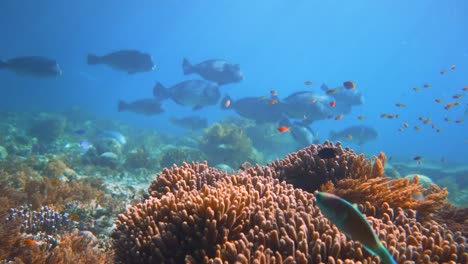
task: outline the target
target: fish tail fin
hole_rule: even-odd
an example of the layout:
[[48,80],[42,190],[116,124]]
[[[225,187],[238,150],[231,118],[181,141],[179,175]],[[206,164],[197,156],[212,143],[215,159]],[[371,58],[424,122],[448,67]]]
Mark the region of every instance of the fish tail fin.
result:
[[87,59],[87,64],[89,65],[100,64],[101,62],[101,58],[98,56],[92,54],[88,54]]
[[118,103],[117,109],[119,113],[120,112],[127,110],[128,106],[128,104],[122,100],[121,99]]
[[221,106],[221,109],[229,109],[231,104],[232,104],[232,100],[230,96],[228,95],[226,95],[226,96],[222,98],[220,106]]
[[7,64],[7,63],[2,60],[0,60],[0,69],[5,68],[6,68]]
[[381,258],[381,263],[388,264],[397,264],[397,263],[386,247],[380,242],[375,252],[371,252],[379,256],[380,260]]
[[153,96],[158,100],[162,100],[166,99],[170,97],[170,93],[169,90],[164,87],[161,83],[157,82],[153,89]]
[[183,70],[184,75],[186,75],[190,74],[194,72],[194,68],[192,64],[185,58],[183,60],[183,66],[182,64]]

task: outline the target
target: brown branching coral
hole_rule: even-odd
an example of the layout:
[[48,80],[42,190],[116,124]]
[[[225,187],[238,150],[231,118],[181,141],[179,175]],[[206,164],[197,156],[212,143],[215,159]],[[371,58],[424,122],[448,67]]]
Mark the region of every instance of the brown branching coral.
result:
[[[360,243],[350,240],[327,220],[314,205],[314,195],[268,176],[254,176],[241,171],[239,175],[227,176],[204,164],[192,163],[164,170],[153,182],[149,190],[152,196],[147,200],[130,208],[118,218],[113,236],[117,260],[127,263],[323,263],[367,263],[378,262],[377,257],[373,257],[361,247]],[[453,233],[446,228],[434,222],[421,223],[417,221],[415,211],[400,208],[392,209],[388,203],[383,203],[379,210],[368,202],[360,207],[399,264],[411,260],[417,263],[453,262],[464,263],[468,260],[466,239],[459,233]]]
[[448,203],[447,199],[448,191],[444,188],[442,189],[435,185],[431,185],[426,189],[418,182],[418,178],[414,177],[412,180],[403,178],[397,179],[393,179],[386,177],[376,177],[369,179],[343,179],[339,181],[335,185],[330,182],[322,186],[321,191],[333,193],[353,203],[359,203],[363,201],[368,201],[379,207],[384,203],[388,203],[392,208],[401,207],[405,209],[414,209],[418,211],[418,217],[422,220],[426,219],[430,214],[435,212]]
[[57,247],[50,251],[44,259],[45,263],[63,264],[68,263],[86,264],[90,263],[99,264],[107,264],[113,263],[113,254],[109,251],[103,251],[100,247],[96,237],[89,232],[80,232],[65,235],[60,241]]
[[[252,175],[260,175],[269,176],[283,180],[297,188],[300,188],[306,191],[312,192],[319,189],[321,185],[331,181],[336,184],[340,179],[349,178],[363,177],[367,178],[379,173],[384,173],[374,169],[370,160],[366,159],[363,154],[358,155],[352,150],[348,148],[343,148],[339,142],[335,145],[329,141],[325,141],[323,145],[312,145],[293,153],[288,154],[284,159],[277,160],[266,166],[255,166],[246,171]],[[338,152],[337,158],[329,159],[321,159],[318,155],[318,151],[323,148],[336,148]]]

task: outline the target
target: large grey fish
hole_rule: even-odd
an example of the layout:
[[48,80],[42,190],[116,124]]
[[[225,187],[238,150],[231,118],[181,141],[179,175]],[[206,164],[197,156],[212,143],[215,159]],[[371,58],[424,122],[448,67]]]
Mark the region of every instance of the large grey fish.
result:
[[233,109],[238,114],[243,117],[251,119],[261,123],[270,122],[278,122],[283,116],[282,108],[280,103],[272,104],[268,103],[268,100],[262,99],[258,97],[245,97],[235,101],[234,102],[228,94],[221,101],[221,109]]
[[164,110],[162,107],[161,103],[157,100],[153,98],[145,98],[128,103],[121,100],[118,104],[118,110],[119,112],[124,111],[130,111],[136,113],[147,115],[155,115],[164,112]]
[[311,91],[300,91],[292,94],[281,100],[282,105],[285,113],[289,118],[302,119],[304,120],[303,123],[312,123],[312,121],[327,119],[332,115],[332,111],[329,105],[330,99],[328,96],[319,95]]
[[153,94],[156,99],[161,101],[170,98],[178,104],[186,106],[191,106],[195,110],[201,109],[202,107],[216,104],[221,96],[218,85],[214,83],[201,80],[189,80],[178,83],[169,88],[165,88],[162,84],[158,82],[153,89]]
[[369,141],[374,140],[378,137],[378,133],[373,127],[361,125],[356,125],[358,126],[353,126],[349,127],[337,132],[334,131],[330,131],[330,135],[329,137],[332,141],[339,140],[349,141],[353,142],[357,142],[358,145],[361,145]]
[[[353,106],[356,106],[364,104],[364,98],[361,92],[354,89],[350,90],[343,87],[339,87],[337,92],[330,95],[336,102],[335,106],[332,110],[334,115],[339,114],[347,114],[351,112]],[[329,87],[326,84],[322,84],[321,89],[325,92],[330,91]]]
[[195,73],[199,74],[202,77],[206,80],[212,81],[217,83],[220,85],[231,83],[239,82],[244,78],[240,70],[240,66],[237,64],[231,64],[224,60],[218,60],[216,59],[204,61],[193,66],[187,59],[183,59],[183,71],[184,75]]
[[279,122],[279,126],[284,126],[288,127],[291,134],[293,138],[298,144],[301,148],[302,147],[308,146],[314,143],[318,142],[318,134],[313,131],[308,125],[301,122],[291,122],[288,118],[284,118]]
[[52,77],[56,76],[61,75],[62,72],[57,62],[56,61],[45,57],[37,56],[23,56],[10,59],[6,61],[0,61],[0,69],[7,69],[16,73],[20,75],[29,75],[37,77]]
[[187,116],[181,118],[171,117],[169,120],[171,123],[177,126],[192,130],[199,130],[208,127],[208,119],[197,116]]
[[395,264],[397,263],[382,243],[378,238],[368,221],[355,205],[354,206],[347,201],[333,194],[315,191],[314,196],[315,194],[316,203],[322,214],[332,222],[340,231],[344,233],[353,240],[359,241],[364,247],[368,251],[373,254],[378,256],[383,264]]
[[126,71],[130,74],[141,72],[145,72],[153,70],[155,67],[151,55],[135,50],[120,50],[101,56],[89,54],[87,58],[87,63],[90,65],[105,64],[116,70]]

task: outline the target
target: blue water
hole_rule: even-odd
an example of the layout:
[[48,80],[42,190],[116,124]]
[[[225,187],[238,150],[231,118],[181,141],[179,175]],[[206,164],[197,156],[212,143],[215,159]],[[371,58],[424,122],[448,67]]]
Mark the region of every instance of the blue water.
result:
[[[174,128],[166,123],[170,116],[182,116],[192,113],[191,109],[165,101],[166,113],[153,117],[140,116],[132,113],[117,113],[116,104],[119,99],[132,100],[151,96],[152,86],[158,81],[169,86],[182,80],[199,78],[195,75],[182,76],[181,61],[185,56],[194,62],[214,58],[223,58],[241,65],[245,78],[242,82],[222,87],[222,93],[237,99],[246,96],[268,95],[270,90],[277,89],[281,98],[295,91],[319,88],[323,81],[332,87],[350,79],[357,83],[357,87],[364,95],[366,102],[340,121],[331,120],[315,122],[312,126],[324,140],[330,129],[338,130],[354,124],[368,124],[379,130],[379,139],[361,146],[349,145],[370,154],[383,150],[389,155],[411,158],[418,155],[437,160],[444,156],[446,160],[466,164],[468,155],[467,120],[463,124],[445,123],[442,118],[467,119],[467,91],[460,104],[449,111],[433,101],[437,96],[447,102],[468,83],[468,2],[464,0],[440,1],[432,0],[358,1],[265,0],[247,1],[209,0],[187,1],[140,1],[88,0],[76,1],[46,0],[42,1],[2,0],[0,4],[0,60],[25,55],[40,55],[57,59],[64,73],[59,78],[43,79],[19,76],[7,71],[0,71],[0,110],[17,111],[59,111],[75,106],[87,111],[143,128],[170,131]],[[156,71],[131,75],[102,66],[88,66],[85,59],[88,53],[103,54],[116,50],[129,48],[141,50],[152,55],[157,65]],[[197,112],[214,122],[228,115],[235,115],[234,111],[221,111],[218,106],[212,106]],[[419,116],[431,116],[434,123],[444,128],[440,133],[416,120]],[[403,122],[423,127],[421,131],[409,129],[402,133],[397,130]],[[379,118],[381,113],[399,113],[402,117],[392,120]],[[396,101],[407,104],[407,108],[395,108]],[[310,88],[303,85],[307,79],[315,83]],[[357,121],[357,115],[366,115],[366,121]],[[411,89],[416,85],[423,90],[417,94]],[[421,88],[424,83],[431,83],[432,89]],[[447,75],[438,74],[441,69],[447,69]],[[453,63],[458,67],[452,71],[448,69]]]

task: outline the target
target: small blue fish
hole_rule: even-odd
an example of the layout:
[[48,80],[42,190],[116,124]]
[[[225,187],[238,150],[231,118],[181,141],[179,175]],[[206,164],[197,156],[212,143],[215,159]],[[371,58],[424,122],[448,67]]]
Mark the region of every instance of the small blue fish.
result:
[[333,194],[317,191],[314,193],[317,205],[320,209],[323,215],[329,219],[340,230],[352,239],[360,242],[366,250],[375,255],[379,256],[382,262],[388,264],[395,264],[397,263],[390,254],[389,252],[380,241],[372,229],[369,223],[363,215],[357,208],[347,201]]
[[90,142],[86,141],[81,141],[79,144],[81,148],[81,150],[80,154],[82,155],[86,154],[93,145]]

